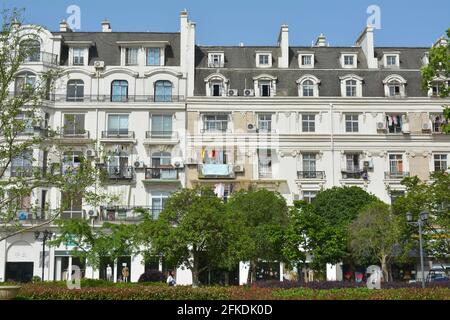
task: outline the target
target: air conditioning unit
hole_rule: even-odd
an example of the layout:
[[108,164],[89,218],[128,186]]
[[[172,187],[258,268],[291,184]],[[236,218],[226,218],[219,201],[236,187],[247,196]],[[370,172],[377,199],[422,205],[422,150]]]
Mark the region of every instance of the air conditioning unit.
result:
[[145,165],[143,161],[135,161],[134,164],[134,168],[144,168]]
[[98,211],[94,209],[90,209],[89,211],[88,209],[88,213],[89,217],[94,218],[98,216]]
[[180,157],[174,157],[176,158],[172,158],[171,163],[173,167],[178,168],[183,168],[184,166],[184,162],[182,158]]
[[373,169],[373,162],[371,161],[364,161],[363,164],[364,169]]
[[247,97],[251,96],[254,96],[254,90],[252,89],[246,89],[242,92],[245,94],[243,95]]
[[105,67],[105,62],[103,61],[95,61],[94,63],[94,67],[100,69]]
[[229,89],[228,92],[228,96],[238,96],[238,90],[236,89]]
[[243,173],[244,171],[244,165],[242,164],[237,164],[239,165],[235,165],[233,169],[235,173]]
[[386,123],[384,122],[377,122],[377,130],[380,131],[385,131],[386,129]]
[[97,152],[93,149],[90,149],[86,150],[86,156],[89,157],[95,157],[96,153]]
[[431,124],[429,122],[426,122],[422,123],[422,131],[427,131],[425,132],[431,131]]
[[247,126],[248,132],[256,132],[257,130],[256,126],[253,124],[248,124]]

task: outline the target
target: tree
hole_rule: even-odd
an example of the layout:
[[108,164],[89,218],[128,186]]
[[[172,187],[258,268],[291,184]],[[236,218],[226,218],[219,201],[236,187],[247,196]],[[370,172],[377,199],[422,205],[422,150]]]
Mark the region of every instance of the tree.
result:
[[393,215],[389,206],[381,202],[374,202],[363,208],[357,218],[349,225],[349,233],[350,247],[353,253],[357,258],[370,260],[372,257],[376,257],[380,263],[385,281],[391,280],[389,272],[389,266],[395,256],[397,246],[400,240],[400,230],[398,216]]
[[[448,80],[450,76],[450,28],[446,30],[447,38],[443,37],[439,39],[437,43],[430,49],[428,56],[429,63],[422,68],[422,86],[425,91],[431,90],[433,86],[437,86],[440,97],[445,98],[449,96],[450,89],[448,84]],[[447,124],[443,124],[443,132],[450,134],[450,108],[446,105],[444,105],[444,117],[447,121]]]
[[[46,71],[38,75],[31,75],[22,73],[22,66],[28,59],[40,60],[41,53],[34,43],[39,40],[40,26],[21,27],[21,11],[16,9],[7,9],[2,12],[0,39],[0,211],[0,241],[23,232],[38,228],[51,223],[57,218],[67,205],[64,200],[59,208],[49,211],[47,204],[38,204],[29,203],[30,195],[41,188],[51,186],[58,189],[65,194],[65,200],[82,194],[84,203],[95,205],[104,200],[107,196],[91,188],[98,182],[99,173],[90,160],[80,156],[79,166],[75,168],[62,165],[64,155],[70,148],[58,143],[59,132],[47,128],[43,102],[47,103],[55,82],[63,74],[57,65],[49,66]],[[23,228],[17,218],[18,212],[24,207],[37,218],[47,218],[31,227]],[[37,159],[36,154],[40,151],[49,155],[48,159]],[[33,166],[38,160],[48,164],[38,168]],[[10,92],[10,87],[14,87],[14,92]],[[43,207],[46,212],[41,212]]]
[[349,187],[335,187],[319,192],[312,203],[312,205],[299,210],[300,219],[299,232],[304,234],[307,239],[307,244],[305,249],[313,256],[312,267],[318,271],[324,268],[326,263],[336,263],[341,262],[347,259],[351,261],[351,256],[348,247],[348,225],[356,218],[363,207],[369,204],[380,201],[378,198],[355,186]]
[[233,239],[236,250],[235,256],[241,261],[250,261],[251,278],[253,282],[256,280],[256,264],[258,260],[275,261],[284,261],[285,257],[283,254],[283,240],[284,234],[288,225],[288,208],[285,199],[278,193],[269,191],[265,189],[257,190],[251,189],[247,191],[243,190],[234,193],[227,203],[228,211],[234,222],[239,225],[240,232],[234,240]]
[[406,188],[406,192],[404,196],[398,198],[393,205],[393,210],[404,222],[402,230],[404,244],[406,249],[405,254],[409,254],[409,249],[417,247],[417,241],[413,235],[417,235],[417,229],[407,224],[405,217],[407,212],[412,213],[416,222],[421,212],[425,211],[429,213],[429,218],[424,228],[424,246],[429,255],[439,259],[446,259],[450,254],[450,240],[449,236],[450,228],[450,175],[446,172],[436,172],[431,175],[430,182],[422,181],[417,177],[409,177],[404,179],[402,183]]
[[[223,203],[210,188],[197,188],[191,189],[184,189],[171,195],[165,205],[157,220],[153,220],[149,217],[140,225],[139,234],[141,241],[141,245],[145,247],[149,255],[163,256],[166,262],[173,266],[186,266],[192,273],[194,287],[199,285],[199,275],[203,270],[219,265],[220,258],[226,249],[227,229],[227,220],[225,207]],[[200,255],[206,257],[207,265],[200,266]]]

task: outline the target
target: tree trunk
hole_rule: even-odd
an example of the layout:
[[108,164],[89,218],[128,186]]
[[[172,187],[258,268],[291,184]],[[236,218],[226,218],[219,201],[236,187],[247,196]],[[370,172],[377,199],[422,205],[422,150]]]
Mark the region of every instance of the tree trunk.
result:
[[251,260],[250,263],[250,283],[252,283],[256,282],[256,261]]
[[225,271],[224,276],[224,284],[225,286],[229,286],[229,271]]
[[304,278],[303,272],[304,272],[303,268],[303,264],[302,263],[298,263],[297,266],[298,282],[302,282]]
[[389,282],[389,272],[386,259],[386,256],[382,256],[381,263],[383,278],[383,279],[385,282]]
[[192,270],[191,269],[192,275],[192,279],[193,287],[198,287],[199,285],[199,260],[197,254],[194,253],[193,255],[193,259]]

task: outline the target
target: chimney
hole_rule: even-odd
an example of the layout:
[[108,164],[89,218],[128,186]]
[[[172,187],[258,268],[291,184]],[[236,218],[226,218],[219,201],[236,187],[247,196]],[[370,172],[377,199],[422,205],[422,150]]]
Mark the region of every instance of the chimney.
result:
[[378,68],[378,62],[376,58],[375,59],[374,46],[374,27],[370,26],[367,26],[356,41],[356,45],[361,47],[362,50],[366,58],[369,70],[370,69],[374,69]]
[[102,32],[112,32],[111,26],[109,20],[105,18],[101,23],[102,28]]
[[278,63],[278,67],[281,68],[288,68],[289,66],[289,32],[288,25],[284,24],[281,27],[278,39],[278,44],[281,50],[281,55],[279,58]]
[[59,27],[60,32],[70,32],[72,31],[69,26],[67,22],[64,19],[60,22]]
[[180,62],[180,66],[184,76],[187,78],[186,97],[193,96],[194,90],[195,59],[195,51],[196,29],[196,23],[188,20],[188,13],[186,9],[180,12],[180,47],[181,51]]
[[322,32],[318,37],[315,44],[315,47],[326,47],[327,45],[326,37]]

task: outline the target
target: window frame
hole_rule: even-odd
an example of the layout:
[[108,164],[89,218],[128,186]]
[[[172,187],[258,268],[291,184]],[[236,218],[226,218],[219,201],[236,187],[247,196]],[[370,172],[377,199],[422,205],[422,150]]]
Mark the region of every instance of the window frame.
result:
[[[345,127],[345,132],[348,133],[358,133],[359,131],[359,114],[351,113],[348,113],[344,114],[344,116],[345,122],[344,120]],[[356,117],[356,121],[355,119],[354,117]],[[356,126],[356,131],[355,129]]]
[[[173,100],[173,88],[174,90],[173,84],[170,80],[159,80],[155,81],[154,86],[154,102],[172,102]],[[162,94],[158,94],[158,90],[163,90]]]
[[[257,52],[256,55],[256,67],[259,68],[271,68],[272,66],[272,53],[270,52]],[[265,56],[267,56],[267,63],[261,63],[261,59]]]
[[[347,52],[342,52],[341,55],[341,67],[346,69],[350,69],[357,68],[358,66],[358,55],[357,53]],[[346,58],[349,58],[347,57],[352,57],[352,64],[346,64]]]
[[[136,47],[126,47],[125,50],[125,66],[138,66],[139,64],[139,54],[140,48]],[[134,56],[134,55],[130,55],[131,52],[135,52],[135,57],[135,61],[130,61],[130,58]]]
[[[301,114],[301,118],[302,130],[303,133],[314,133],[316,128],[316,114],[308,113],[303,113],[305,114]],[[312,127],[312,131],[311,129]]]
[[[162,62],[162,56],[163,58],[162,51],[164,49],[157,47],[147,47],[146,49],[145,47],[146,61],[146,66],[159,66],[164,65],[160,62]],[[158,56],[154,63],[150,63],[150,55],[149,55],[151,51],[156,52],[158,52]]]
[[[230,119],[228,114],[203,114],[202,118],[203,122],[203,132],[213,133],[218,132],[224,133],[228,131],[229,123]],[[227,118],[225,119],[217,119],[220,117]],[[219,129],[216,128],[219,127]]]
[[[111,83],[111,102],[127,102],[129,98],[129,84],[127,80],[123,80],[117,79],[118,80],[113,80]],[[119,95],[114,94],[114,87],[118,88],[120,87],[121,94]],[[126,91],[124,96],[123,92],[124,88]],[[116,99],[120,97],[120,100]]]

